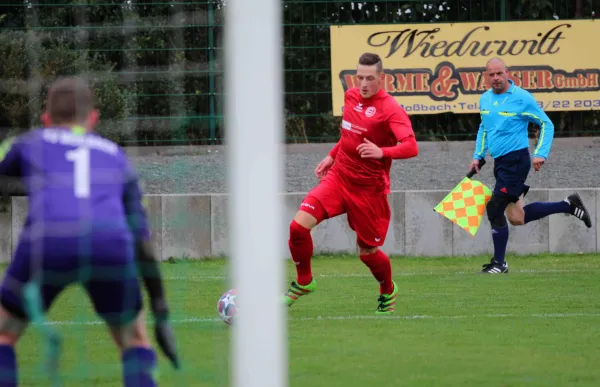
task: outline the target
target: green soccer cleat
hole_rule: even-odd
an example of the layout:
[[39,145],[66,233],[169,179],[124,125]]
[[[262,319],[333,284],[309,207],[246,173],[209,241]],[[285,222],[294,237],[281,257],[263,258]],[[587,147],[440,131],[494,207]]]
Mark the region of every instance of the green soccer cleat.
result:
[[399,290],[395,282],[393,280],[394,288],[392,294],[381,294],[378,299],[379,305],[375,313],[377,315],[388,315],[392,314],[395,310],[396,297],[397,297]]
[[316,282],[314,277],[311,282],[307,285],[299,285],[296,281],[292,282],[290,287],[284,296],[284,302],[288,307],[294,304],[300,297],[311,293],[316,291]]

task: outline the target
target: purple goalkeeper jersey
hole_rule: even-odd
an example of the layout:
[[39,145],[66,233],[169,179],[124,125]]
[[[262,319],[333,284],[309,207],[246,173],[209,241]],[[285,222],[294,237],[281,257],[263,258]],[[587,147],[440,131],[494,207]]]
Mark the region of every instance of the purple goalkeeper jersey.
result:
[[30,131],[17,137],[5,140],[0,147],[0,174],[21,178],[29,199],[29,208],[23,234],[36,238],[43,236],[65,236],[90,235],[102,239],[102,235],[111,236],[120,235],[126,239],[147,239],[150,234],[137,177],[124,152],[117,144],[94,133],[82,133],[60,128],[49,128]]

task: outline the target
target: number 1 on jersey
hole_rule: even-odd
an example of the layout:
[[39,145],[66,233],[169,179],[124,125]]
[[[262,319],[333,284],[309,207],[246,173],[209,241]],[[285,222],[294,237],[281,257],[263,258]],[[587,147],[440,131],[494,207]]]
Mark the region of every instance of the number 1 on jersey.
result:
[[88,198],[90,195],[90,152],[88,148],[84,147],[80,147],[66,152],[65,157],[68,161],[74,162],[74,194],[76,198]]

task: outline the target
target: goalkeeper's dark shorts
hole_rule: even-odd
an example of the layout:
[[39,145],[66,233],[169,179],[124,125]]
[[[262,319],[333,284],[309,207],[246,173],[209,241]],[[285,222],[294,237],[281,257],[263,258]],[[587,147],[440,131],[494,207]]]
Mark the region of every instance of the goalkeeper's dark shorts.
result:
[[[110,325],[115,327],[127,324],[135,319],[142,307],[141,291],[134,259],[134,243],[121,234],[113,237],[103,234],[100,238],[68,237],[42,237],[34,240],[23,233],[0,287],[0,302],[5,309],[15,316],[24,320],[30,320],[27,305],[31,300],[25,297],[25,285],[30,282],[40,284],[40,296],[43,312],[47,312],[58,295],[68,286],[74,284],[81,284],[90,298],[96,313]],[[75,310],[85,306],[80,300],[76,300]]]

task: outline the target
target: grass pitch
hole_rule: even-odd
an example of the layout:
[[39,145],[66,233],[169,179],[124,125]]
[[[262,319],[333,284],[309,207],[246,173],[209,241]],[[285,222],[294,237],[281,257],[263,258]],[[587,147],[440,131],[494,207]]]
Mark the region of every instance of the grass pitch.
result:
[[[600,262],[597,255],[507,257],[510,273],[506,275],[482,275],[476,274],[489,257],[461,258],[392,258],[394,277],[401,290],[394,317],[375,317],[379,286],[356,256],[314,257],[313,265],[318,291],[301,299],[289,310],[289,378],[291,387],[441,386],[599,386],[600,381]],[[161,353],[159,384],[165,386],[229,386],[229,327],[216,319],[216,300],[228,287],[226,262],[221,260],[166,264],[162,266],[184,369],[175,373]],[[60,362],[63,386],[121,386],[120,358],[103,325],[98,321],[85,294],[76,286],[61,295],[48,315],[65,340]],[[45,352],[39,331],[32,325],[16,349],[22,386],[47,386],[49,380],[41,368]],[[294,277],[294,266],[288,266],[289,280]]]

